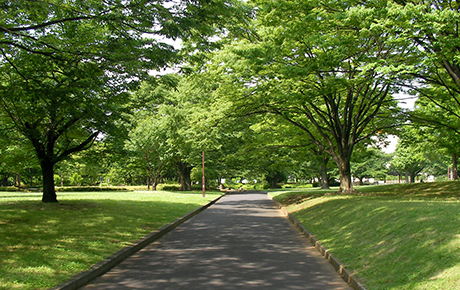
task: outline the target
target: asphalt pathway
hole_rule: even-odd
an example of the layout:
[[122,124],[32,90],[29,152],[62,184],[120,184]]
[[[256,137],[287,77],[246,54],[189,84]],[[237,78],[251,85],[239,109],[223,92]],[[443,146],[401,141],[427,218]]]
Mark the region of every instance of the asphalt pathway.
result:
[[348,290],[352,289],[340,277],[333,268],[275,206],[265,193],[233,193],[223,197],[215,204],[124,261],[104,275],[94,280],[81,289],[96,289],[100,290],[117,289],[238,289],[283,289]]

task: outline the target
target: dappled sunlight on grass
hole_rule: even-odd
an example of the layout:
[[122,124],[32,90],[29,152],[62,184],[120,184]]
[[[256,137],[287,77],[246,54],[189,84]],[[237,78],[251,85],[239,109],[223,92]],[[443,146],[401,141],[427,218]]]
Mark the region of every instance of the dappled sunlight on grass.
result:
[[151,192],[86,192],[58,193],[59,204],[41,204],[39,194],[26,194],[10,192],[0,193],[0,230],[2,234],[0,246],[0,289],[49,289],[78,273],[87,270],[93,265],[109,256],[129,244],[217,197],[221,193],[209,193],[204,199],[200,193],[185,193]]
[[448,181],[446,182],[420,183],[410,184],[397,184],[387,185],[369,186],[365,186],[355,187],[362,193],[369,193],[373,195],[389,195],[404,196],[429,197],[433,198],[437,197],[442,198],[449,198],[460,199],[460,183],[453,181]]
[[460,263],[460,184],[455,182],[407,185],[373,186],[358,188],[361,193],[341,196],[325,194],[317,191],[287,192],[279,194],[276,198],[285,205],[302,224],[310,231],[337,257],[348,267],[355,271],[368,289],[459,289]]

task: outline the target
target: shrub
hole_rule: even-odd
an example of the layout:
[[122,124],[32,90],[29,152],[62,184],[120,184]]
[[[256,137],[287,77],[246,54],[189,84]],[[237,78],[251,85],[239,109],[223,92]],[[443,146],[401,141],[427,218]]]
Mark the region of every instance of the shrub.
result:
[[0,187],[0,191],[7,192],[18,191],[18,188],[16,187]]
[[57,187],[54,189],[58,192],[76,192],[95,191],[128,191],[128,189],[124,187],[109,187],[89,186],[72,186],[70,187]]

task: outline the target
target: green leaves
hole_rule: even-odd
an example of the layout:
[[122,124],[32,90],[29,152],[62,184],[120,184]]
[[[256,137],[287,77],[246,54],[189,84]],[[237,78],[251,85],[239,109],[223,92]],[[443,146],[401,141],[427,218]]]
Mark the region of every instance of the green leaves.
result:
[[405,69],[398,64],[405,54],[405,49],[391,43],[391,37],[377,21],[387,13],[384,2],[360,3],[316,1],[255,1],[257,16],[254,22],[258,37],[254,40],[241,39],[234,41],[215,56],[208,68],[226,75],[229,81],[233,81],[233,86],[239,93],[229,92],[224,98],[231,100],[233,106],[243,114],[270,113],[280,116],[292,125],[304,131],[306,139],[332,156],[340,169],[341,175],[350,177],[349,161],[355,145],[361,142],[368,142],[370,137],[395,125],[384,117],[394,114],[395,104],[390,94],[397,90],[396,86],[397,76]]
[[128,92],[136,89],[141,80],[148,78],[150,70],[157,70],[179,62],[185,58],[173,47],[163,42],[163,38],[175,39],[182,37],[197,40],[205,40],[224,28],[220,26],[220,15],[228,14],[242,7],[229,5],[233,1],[180,1],[173,4],[167,1],[133,0],[113,0],[107,1],[83,0],[58,1],[54,0],[34,1],[13,0],[1,3],[0,20],[0,108],[8,115],[19,131],[31,141],[42,164],[46,164],[47,174],[45,191],[54,191],[52,166],[71,154],[88,148],[100,134],[109,139],[111,134],[118,134],[123,138],[123,118],[129,106]]

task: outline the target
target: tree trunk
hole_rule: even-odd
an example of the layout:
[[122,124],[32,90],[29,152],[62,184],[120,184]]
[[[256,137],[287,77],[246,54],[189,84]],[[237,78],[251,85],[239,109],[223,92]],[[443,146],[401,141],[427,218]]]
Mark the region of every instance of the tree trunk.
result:
[[329,158],[324,158],[321,163],[320,167],[321,173],[321,178],[322,182],[321,189],[329,189],[329,179],[327,173],[327,164],[329,160]]
[[351,174],[346,174],[340,173],[340,188],[339,192],[345,194],[355,192],[355,190],[353,186],[351,178]]
[[416,173],[411,173],[410,176],[410,183],[415,183],[415,181]]
[[177,164],[177,171],[180,178],[180,191],[190,191],[191,189],[191,172],[193,168],[193,167],[186,163],[181,161],[180,160]]
[[42,168],[43,184],[43,191],[42,202],[49,203],[54,202],[58,202],[57,200],[57,196],[55,191],[54,176],[54,163],[46,158],[40,162],[41,170]]
[[277,188],[277,184],[278,176],[276,173],[273,177],[273,178],[271,182],[271,187],[269,188],[274,189],[276,189]]
[[17,184],[18,190],[21,190],[21,175],[19,172],[17,175]]
[[337,163],[340,174],[340,186],[339,193],[345,193],[343,194],[352,193],[356,191],[353,186],[352,182],[351,169],[350,160],[351,159],[342,157]]
[[457,154],[453,154],[452,159],[452,180],[458,180],[458,176],[457,161],[458,157]]
[[161,176],[150,174],[150,178],[152,187],[152,191],[156,191],[157,190],[157,186],[159,183],[159,179],[160,181]]

